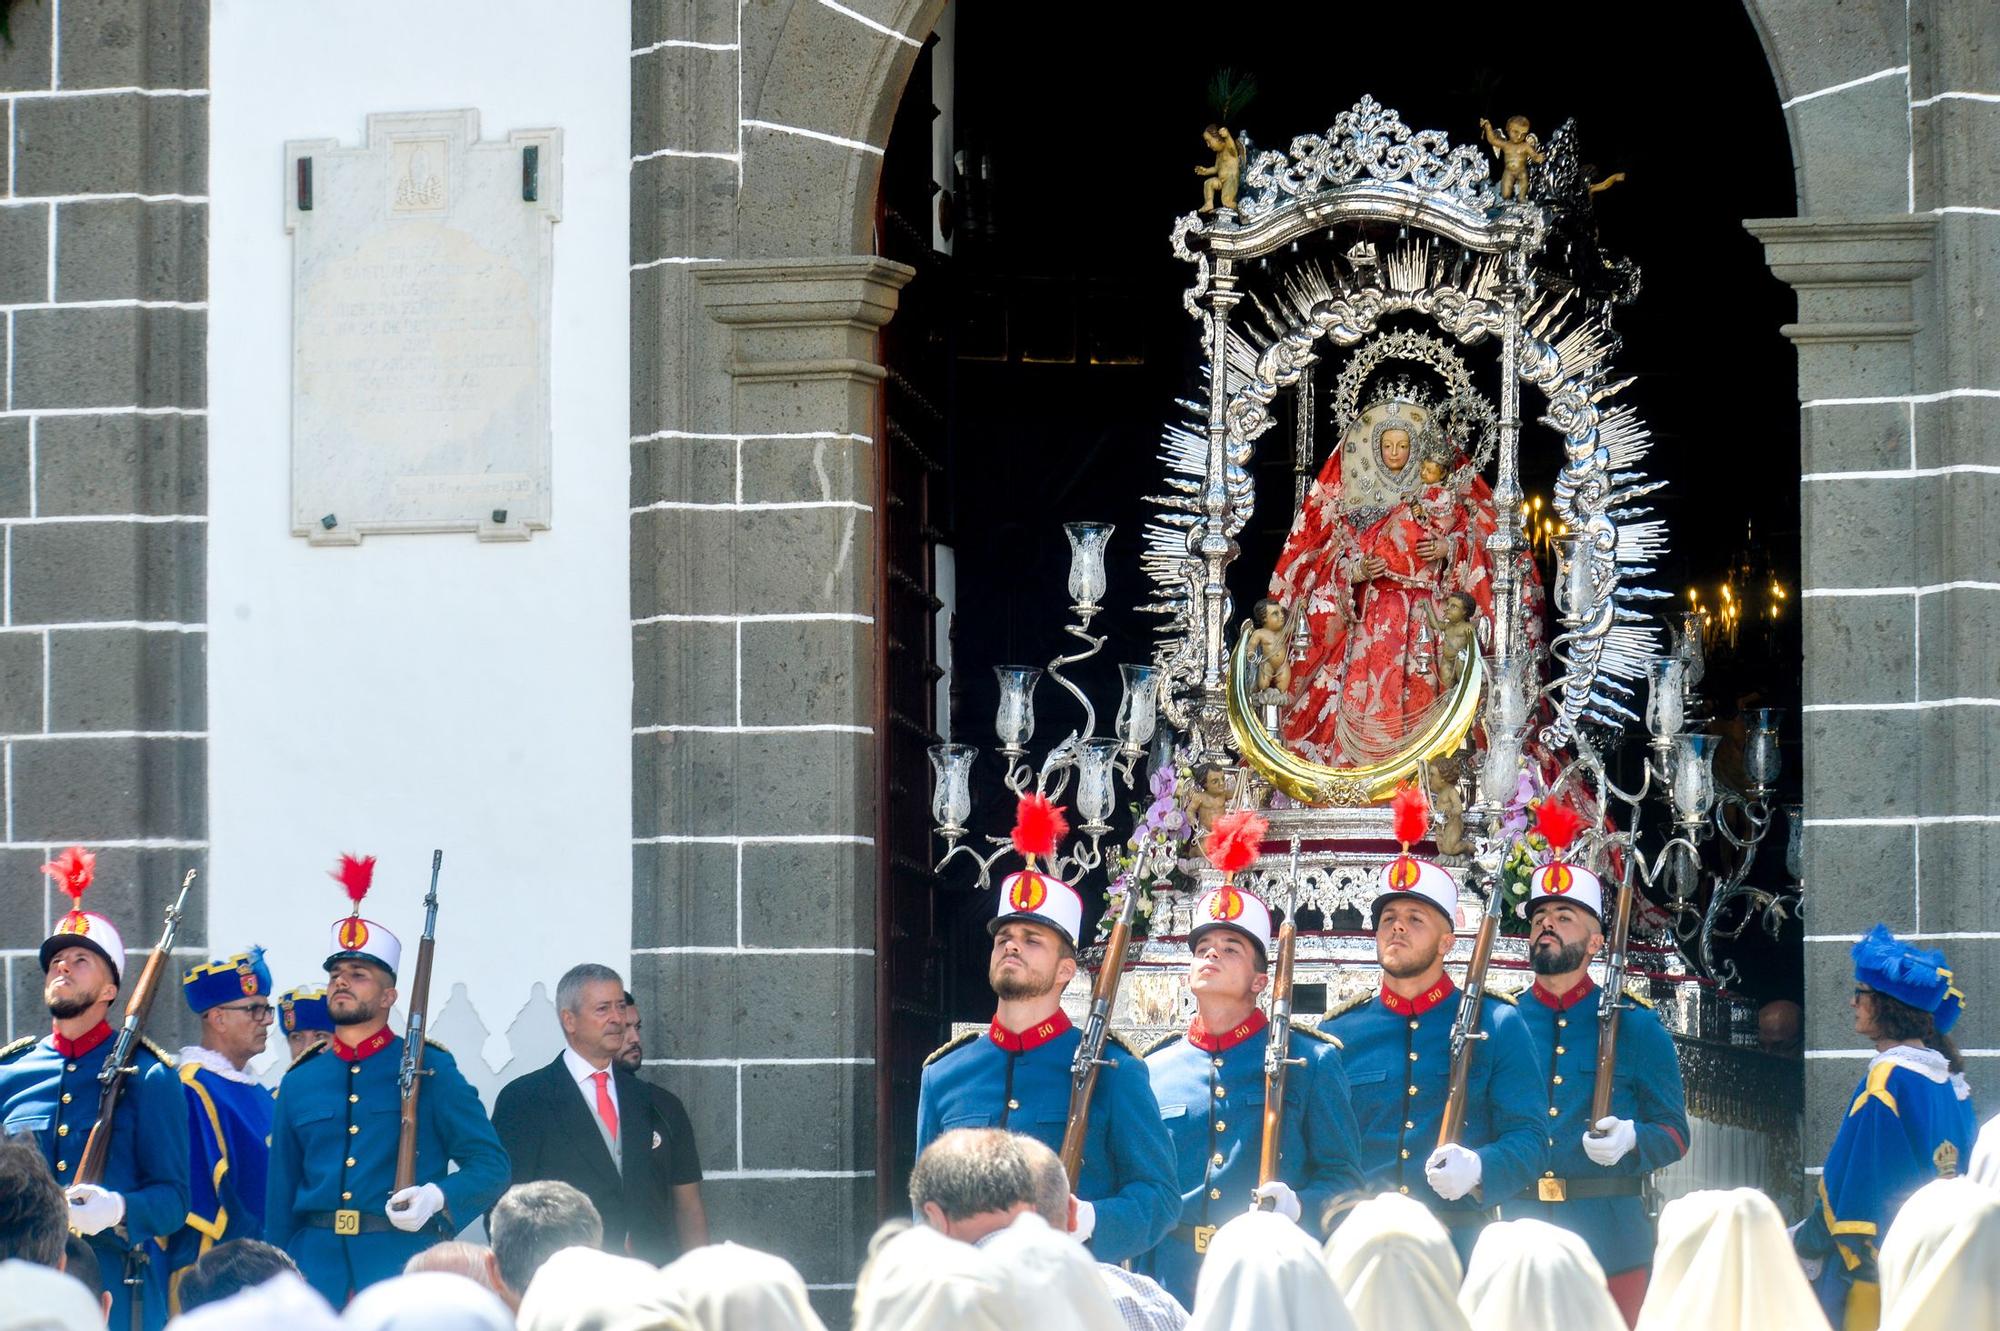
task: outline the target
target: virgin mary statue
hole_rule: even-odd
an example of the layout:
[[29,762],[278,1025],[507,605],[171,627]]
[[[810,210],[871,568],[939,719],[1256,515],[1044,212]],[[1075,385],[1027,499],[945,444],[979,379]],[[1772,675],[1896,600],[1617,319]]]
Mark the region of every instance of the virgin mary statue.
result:
[[1338,767],[1364,766],[1391,758],[1448,700],[1446,683],[1462,673],[1443,657],[1440,629],[1448,623],[1476,622],[1492,614],[1492,579],[1485,539],[1497,529],[1493,495],[1459,445],[1435,432],[1427,404],[1398,395],[1374,402],[1347,427],[1306,495],[1271,578],[1269,597],[1287,607],[1295,628],[1303,615],[1303,649],[1292,669],[1295,691],[1283,718],[1287,747],[1310,760]]

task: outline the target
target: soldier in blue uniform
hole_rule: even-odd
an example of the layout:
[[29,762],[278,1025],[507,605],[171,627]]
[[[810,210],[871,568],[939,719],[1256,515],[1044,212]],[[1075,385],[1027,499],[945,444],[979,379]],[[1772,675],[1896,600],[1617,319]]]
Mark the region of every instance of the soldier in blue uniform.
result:
[[290,1058],[296,1059],[313,1046],[331,1038],[333,1024],[328,1013],[325,987],[300,985],[280,995],[278,1001],[279,1025],[288,1042]]
[[1197,926],[1190,932],[1190,987],[1199,1013],[1185,1033],[1170,1036],[1147,1052],[1146,1063],[1164,1123],[1177,1155],[1181,1222],[1139,1267],[1189,1307],[1208,1239],[1219,1225],[1269,1196],[1275,1210],[1324,1239],[1326,1210],[1336,1195],[1360,1187],[1357,1130],[1337,1040],[1310,1027],[1295,1024],[1288,1038],[1288,1056],[1301,1064],[1288,1070],[1280,1149],[1281,1179],[1258,1186],[1265,1102],[1265,1054],[1269,1040],[1267,1016],[1256,1004],[1269,982],[1270,913],[1260,900],[1229,885],[1209,891],[1196,907]]
[[1932,1179],[1957,1176],[1970,1155],[1978,1130],[1961,1057],[1948,1034],[1965,1001],[1943,954],[1900,940],[1878,923],[1852,949],[1856,980],[1853,1001],[1856,1033],[1877,1049],[1852,1096],[1822,1170],[1814,1208],[1795,1232],[1795,1243],[1833,1327],[1872,1331],[1881,1317],[1876,1251],[1883,1232],[1911,1192]]
[[311,1048],[294,1063],[281,1082],[273,1128],[265,1210],[265,1238],[289,1252],[308,1282],[337,1307],[369,1285],[398,1274],[412,1255],[450,1237],[491,1207],[510,1182],[510,1163],[475,1093],[444,1048],[429,1044],[420,1094],[415,1175],[418,1182],[401,1190],[394,1189],[401,1102],[398,1079],[404,1041],[387,1028],[401,945],[383,925],[360,917],[356,911],[334,925],[334,950],[327,960],[329,1013],[336,1029],[331,1041]]
[[170,1245],[170,1267],[177,1272],[191,1264],[216,1243],[238,1238],[262,1238],[269,1142],[274,1113],[274,1093],[247,1073],[248,1062],[264,1052],[273,1018],[271,978],[260,947],[192,967],[182,977],[182,995],[201,1020],[201,1043],[181,1048],[178,1072],[185,1091],[191,1151],[190,1183],[191,1201],[184,1228]]
[[[994,940],[988,976],[1000,1004],[986,1033],[967,1033],[926,1059],[920,1090],[917,1154],[946,1129],[997,1126],[1034,1137],[1059,1150],[1067,1119],[1071,1063],[1082,1037],[1059,1006],[1062,990],[1077,970],[1075,941],[1082,917],[1081,899],[1066,883],[1031,868],[1008,877],[1001,886],[999,914],[988,926]],[[1114,1035],[1105,1042],[1102,1067],[1093,1094],[1080,1178],[1072,1182],[1077,1200],[1075,1236],[1089,1243],[1099,1261],[1118,1262],[1153,1249],[1172,1229],[1180,1212],[1172,1150],[1141,1058]]]
[[1363,994],[1328,1013],[1320,1027],[1339,1039],[1359,1131],[1364,1188],[1406,1194],[1428,1205],[1450,1232],[1462,1259],[1468,1257],[1479,1228],[1540,1173],[1549,1113],[1542,1098],[1534,1043],[1512,999],[1488,993],[1482,1006],[1481,1040],[1471,1061],[1465,1120],[1459,1143],[1437,1144],[1450,1081],[1450,1035],[1460,1001],[1457,987],[1443,969],[1457,914],[1456,883],[1437,865],[1404,853],[1383,868],[1372,910],[1383,983],[1375,994]]
[[148,1040],[132,1050],[138,1075],[128,1078],[116,1113],[101,1184],[76,1184],[74,1179],[97,1115],[100,1090],[98,1074],[117,1043],[106,1015],[118,997],[126,954],[119,933],[109,920],[79,904],[93,870],[94,856],[74,848],[47,867],[77,902],[40,947],[45,1001],[54,1023],[50,1036],[24,1038],[0,1050],[0,1133],[34,1139],[70,1199],[70,1225],[91,1244],[112,1295],[111,1327],[131,1326],[133,1289],[140,1291],[143,1327],[155,1331],[168,1319],[166,1265],[156,1242],[182,1228],[189,1204],[187,1115],[171,1059]]
[[1603,946],[1601,881],[1589,870],[1559,860],[1537,868],[1529,883],[1530,962],[1538,978],[1518,1007],[1538,1045],[1549,1116],[1545,1126],[1548,1158],[1534,1188],[1507,1209],[1508,1219],[1537,1218],[1583,1236],[1606,1275],[1611,1292],[1628,1324],[1635,1324],[1644,1296],[1655,1244],[1640,1186],[1648,1174],[1681,1158],[1687,1150],[1688,1129],[1682,1080],[1673,1040],[1644,999],[1633,993],[1620,1015],[1610,1116],[1591,1122],[1600,1027],[1597,1019],[1603,995],[1587,968]]

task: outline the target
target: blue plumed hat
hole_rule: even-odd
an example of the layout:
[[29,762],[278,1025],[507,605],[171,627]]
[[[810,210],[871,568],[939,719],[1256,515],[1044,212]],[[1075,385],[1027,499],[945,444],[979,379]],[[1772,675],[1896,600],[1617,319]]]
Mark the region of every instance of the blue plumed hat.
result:
[[1964,996],[1953,984],[1953,976],[1943,952],[1919,947],[1897,938],[1886,926],[1878,923],[1853,946],[1852,953],[1857,981],[1917,1009],[1932,1014],[1939,1033],[1947,1032],[1960,1015]]
[[263,996],[268,1000],[273,991],[270,972],[264,961],[264,949],[254,946],[247,951],[192,967],[184,973],[182,981],[184,995],[192,1011],[199,1014],[219,1005],[249,997]]

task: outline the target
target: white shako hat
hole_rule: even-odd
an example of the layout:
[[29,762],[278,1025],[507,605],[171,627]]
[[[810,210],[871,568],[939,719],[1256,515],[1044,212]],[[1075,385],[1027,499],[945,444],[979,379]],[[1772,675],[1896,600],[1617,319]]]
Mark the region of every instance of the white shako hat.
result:
[[1035,867],[1037,858],[1051,859],[1069,826],[1061,812],[1043,795],[1031,793],[1021,796],[1012,837],[1015,847],[1027,861],[1025,868],[1007,876],[1000,885],[997,913],[988,925],[989,935],[996,934],[1004,924],[1026,920],[1058,931],[1074,950],[1078,946],[1083,914],[1082,899],[1070,884]]
[[110,965],[115,980],[121,980],[125,956],[121,935],[109,919],[101,914],[83,909],[80,901],[94,878],[95,854],[79,846],[73,846],[41,867],[73,901],[72,909],[59,919],[54,930],[40,945],[39,959],[45,974],[56,954],[69,947],[83,947],[95,952]]
[[1377,892],[1370,904],[1371,923],[1387,903],[1400,899],[1422,900],[1442,912],[1455,929],[1459,921],[1458,887],[1453,877],[1434,862],[1410,854],[1409,845],[1423,839],[1429,828],[1429,801],[1421,788],[1413,784],[1399,789],[1392,801],[1394,835],[1402,846],[1402,852],[1379,871],[1376,877]]
[[1259,898],[1234,886],[1234,875],[1257,858],[1268,822],[1252,810],[1238,810],[1219,816],[1204,842],[1204,851],[1213,866],[1224,874],[1224,883],[1204,894],[1197,902],[1187,942],[1192,952],[1201,938],[1213,928],[1226,927],[1238,931],[1256,943],[1265,959],[1270,956],[1272,937],[1271,917],[1268,907]]
[[1547,841],[1556,857],[1534,871],[1530,878],[1530,893],[1524,909],[1531,916],[1536,905],[1545,900],[1561,900],[1587,909],[1602,922],[1603,916],[1603,894],[1601,880],[1590,870],[1567,862],[1564,856],[1582,825],[1582,818],[1572,810],[1550,798],[1544,798],[1537,810],[1534,830]]
[[363,960],[382,966],[394,977],[399,969],[401,945],[396,936],[384,926],[359,916],[359,906],[371,886],[375,860],[374,856],[358,857],[342,854],[339,868],[329,874],[343,884],[353,904],[353,912],[332,924],[332,950],[323,964],[329,973],[337,963],[347,960]]

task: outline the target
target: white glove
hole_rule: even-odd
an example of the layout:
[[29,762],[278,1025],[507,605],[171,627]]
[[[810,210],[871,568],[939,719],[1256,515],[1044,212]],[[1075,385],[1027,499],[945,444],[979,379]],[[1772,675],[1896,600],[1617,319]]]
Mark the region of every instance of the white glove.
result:
[[1095,1223],[1095,1209],[1093,1203],[1075,1198],[1075,1216],[1072,1237],[1081,1244],[1087,1242],[1094,1233]]
[[119,1225],[124,1218],[126,1206],[121,1194],[93,1184],[76,1184],[65,1190],[70,1204],[68,1225],[81,1234],[89,1237]]
[[1295,1223],[1301,1221],[1302,1207],[1294,1190],[1282,1181],[1274,1180],[1254,1190],[1253,1197],[1258,1203],[1269,1197],[1273,1202],[1276,1213]]
[[1610,1116],[1596,1121],[1596,1132],[1604,1135],[1583,1134],[1582,1145],[1587,1156],[1598,1166],[1609,1167],[1636,1148],[1636,1126],[1632,1120]]
[[445,1202],[441,1189],[434,1183],[424,1183],[400,1190],[392,1195],[385,1208],[385,1213],[391,1224],[405,1232],[415,1232],[423,1228],[429,1220],[444,1208]]
[[1428,1159],[1425,1168],[1426,1177],[1433,1190],[1445,1200],[1458,1200],[1477,1187],[1483,1174],[1483,1163],[1476,1153],[1458,1144],[1449,1144],[1437,1148]]

